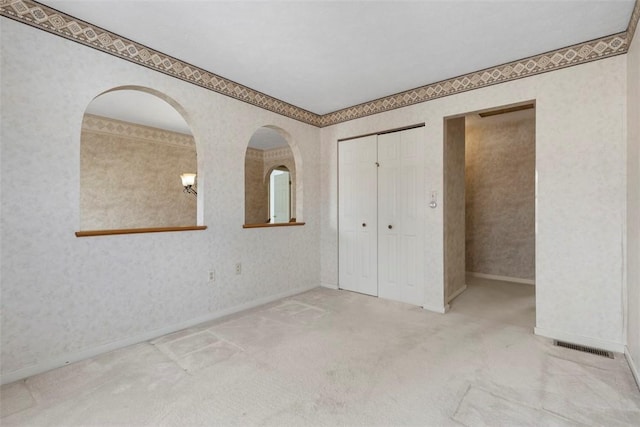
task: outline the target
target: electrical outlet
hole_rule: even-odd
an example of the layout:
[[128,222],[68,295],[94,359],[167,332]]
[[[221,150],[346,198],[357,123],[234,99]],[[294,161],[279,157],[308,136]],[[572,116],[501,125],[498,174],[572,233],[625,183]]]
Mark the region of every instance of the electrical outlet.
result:
[[235,274],[240,276],[242,268],[241,263],[236,263],[235,266]]
[[209,282],[214,282],[215,280],[215,270],[210,270],[209,273]]

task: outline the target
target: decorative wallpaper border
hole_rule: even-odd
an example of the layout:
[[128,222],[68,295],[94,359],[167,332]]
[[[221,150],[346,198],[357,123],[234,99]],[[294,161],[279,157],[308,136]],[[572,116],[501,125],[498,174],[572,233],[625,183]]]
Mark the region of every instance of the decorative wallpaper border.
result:
[[82,130],[85,131],[138,139],[160,144],[168,145],[195,150],[196,148],[193,136],[186,134],[147,126],[96,115],[90,114],[85,114],[82,125]]
[[270,160],[283,159],[292,157],[292,152],[289,146],[285,147],[280,147],[272,149],[267,150],[263,150],[257,149],[250,147],[247,148],[246,155],[248,158],[260,160]]
[[[636,0],[635,4],[626,33],[627,33],[627,38],[629,46],[631,44],[639,21],[640,21],[640,0]],[[627,45],[627,50],[629,47]]]
[[284,147],[280,147],[262,151],[265,160],[273,160],[293,158],[293,154],[291,148],[288,146]]
[[582,43],[435,83],[430,84],[333,112],[321,116],[257,91],[135,42],[63,13],[32,0],[0,0],[0,15],[99,50],[213,91],[314,126],[323,127],[463,92],[614,56],[626,53],[640,19],[640,0],[636,0],[627,31]]
[[0,0],[0,15],[96,49],[185,81],[268,110],[312,125],[319,126],[321,116],[252,89],[165,54],[81,20],[75,18],[32,0]]
[[327,126],[439,98],[467,91],[568,67],[626,53],[628,46],[625,32],[527,58],[431,84],[340,110],[322,116],[321,127]]
[[263,152],[263,150],[256,149],[254,148],[248,147],[246,151],[246,157],[248,158],[262,161],[264,157]]

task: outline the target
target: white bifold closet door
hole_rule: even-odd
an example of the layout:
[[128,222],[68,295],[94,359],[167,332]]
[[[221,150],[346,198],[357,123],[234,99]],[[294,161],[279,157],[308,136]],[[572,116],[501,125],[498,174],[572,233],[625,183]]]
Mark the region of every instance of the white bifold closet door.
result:
[[377,151],[376,135],[339,142],[339,278],[340,288],[371,295],[378,295],[377,270]]
[[424,305],[425,225],[426,216],[425,155],[424,127],[378,135],[378,161],[380,165],[378,171],[378,297],[419,305]]
[[339,284],[341,288],[417,305],[424,305],[425,224],[426,216],[425,154],[424,127],[343,141],[339,145]]

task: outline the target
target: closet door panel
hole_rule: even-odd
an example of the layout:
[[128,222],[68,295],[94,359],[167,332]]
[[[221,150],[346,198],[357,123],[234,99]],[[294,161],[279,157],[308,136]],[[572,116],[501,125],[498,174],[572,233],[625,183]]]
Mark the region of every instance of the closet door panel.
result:
[[[424,224],[426,213],[425,160],[425,144],[423,127],[410,130],[382,135],[378,137],[380,170],[379,179],[379,187],[384,190],[379,193],[378,205],[380,222],[379,223],[379,296],[385,298],[420,305],[424,304],[424,251],[425,245]],[[386,247],[392,236],[395,243],[393,251]]]
[[377,296],[377,235],[376,231],[377,217],[376,205],[377,201],[377,147],[375,135],[341,142],[338,144],[339,156],[339,282],[340,288]]
[[378,225],[379,243],[378,247],[379,257],[378,267],[379,275],[379,296],[386,299],[400,300],[401,294],[401,281],[400,272],[403,267],[401,257],[402,248],[401,233],[401,228],[398,222],[398,211],[401,203],[399,167],[400,163],[400,133],[391,133],[378,136],[378,160],[379,164],[378,173],[379,186],[378,197],[378,207],[379,221]]
[[402,225],[402,247],[400,253],[403,265],[401,281],[402,285],[398,300],[422,306],[423,302],[424,283],[423,279],[425,262],[424,258],[424,226],[426,207],[424,199],[424,167],[418,163],[413,163],[415,158],[408,154],[414,151],[409,151],[404,159],[401,173],[400,188],[402,205],[399,210],[401,213],[399,221]]
[[356,224],[357,218],[357,201],[354,195],[354,188],[357,171],[354,166],[355,152],[356,146],[343,143],[339,144],[339,190],[339,278],[340,288],[357,291],[357,250],[356,252],[357,232]]
[[425,270],[424,269],[426,257],[425,248],[426,230],[425,225],[427,209],[426,169],[426,144],[424,128],[417,128],[401,132],[400,167],[402,171],[401,194],[402,206],[400,210],[404,243],[400,255],[406,264],[402,279],[402,292],[401,301],[419,305],[424,305]]
[[[342,286],[343,281],[347,286],[350,284],[356,283],[356,267],[355,256],[348,256],[351,254],[355,254],[355,247],[356,237],[355,232],[348,231],[350,232],[340,232],[339,264],[340,279],[341,287],[346,288]],[[349,290],[355,290],[354,288]]]
[[397,159],[397,154],[395,145],[386,140],[379,144],[379,160],[380,166],[378,170],[378,213],[379,217],[378,228],[379,242],[378,246],[379,256],[378,270],[379,274],[379,290],[381,297],[388,298],[392,288],[396,287],[398,283],[398,278],[399,240],[398,227],[393,225],[397,224],[398,192],[398,178],[396,169]]
[[[395,288],[398,284],[398,275],[400,267],[397,262],[388,262],[386,263],[380,262],[378,266],[379,274],[379,283],[383,286],[379,286],[379,297],[388,298],[390,288]],[[383,240],[379,242],[379,258],[382,260],[389,260],[393,261],[398,260],[399,243],[397,235],[389,233],[379,238]]]

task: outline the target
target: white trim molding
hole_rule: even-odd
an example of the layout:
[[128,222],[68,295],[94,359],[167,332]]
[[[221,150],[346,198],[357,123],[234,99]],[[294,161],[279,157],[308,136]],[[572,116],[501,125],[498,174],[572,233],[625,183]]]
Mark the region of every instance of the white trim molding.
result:
[[22,369],[4,374],[0,378],[0,384],[6,384],[36,375],[44,372],[128,346],[144,342],[203,323],[214,320],[275,301],[284,298],[290,297],[317,288],[315,285],[310,287],[303,287],[262,298],[256,300],[183,322],[113,342],[100,346],[90,348],[77,352],[56,356],[52,358]]
[[516,278],[514,277],[495,275],[482,273],[470,272],[466,272],[467,275],[474,277],[489,279],[494,280],[511,282],[516,283],[526,284],[535,286],[535,280],[531,279]]
[[339,290],[339,289],[338,285],[334,283],[322,282],[321,282],[320,286],[324,288],[335,290]]
[[537,327],[533,329],[535,334],[544,337],[580,345],[587,346],[620,353],[625,353],[625,346],[623,343],[606,340],[578,335],[563,332],[549,329]]
[[467,285],[465,283],[465,285],[456,291],[448,298],[447,303],[449,303],[461,294],[467,289]]
[[425,310],[440,314],[444,314],[448,312],[450,308],[449,304],[447,304],[443,306],[433,306],[425,304],[421,307]]

